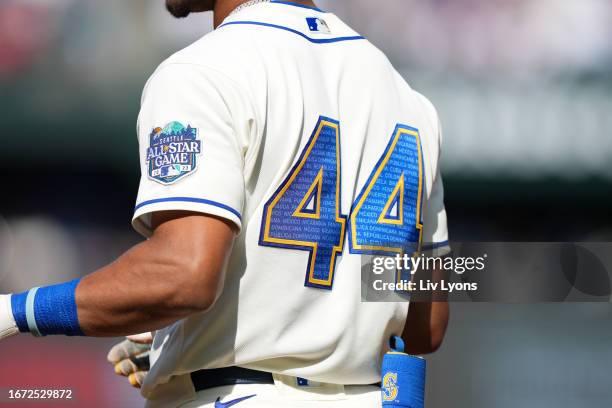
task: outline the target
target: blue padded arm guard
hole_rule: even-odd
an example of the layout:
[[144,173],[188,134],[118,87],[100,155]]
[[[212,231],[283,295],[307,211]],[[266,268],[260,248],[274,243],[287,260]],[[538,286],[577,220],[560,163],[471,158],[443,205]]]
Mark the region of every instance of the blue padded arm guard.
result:
[[383,358],[381,387],[382,395],[382,406],[386,408],[424,408],[424,403],[425,384],[426,370],[426,361],[422,358],[410,355],[404,353],[404,344],[401,338],[397,336],[393,336],[390,341],[391,343],[391,351],[385,354]]
[[80,278],[66,283],[32,289],[23,293],[11,295],[11,306],[14,318],[20,332],[30,332],[35,336],[42,336],[60,334],[71,336],[84,336],[78,321],[75,293]]

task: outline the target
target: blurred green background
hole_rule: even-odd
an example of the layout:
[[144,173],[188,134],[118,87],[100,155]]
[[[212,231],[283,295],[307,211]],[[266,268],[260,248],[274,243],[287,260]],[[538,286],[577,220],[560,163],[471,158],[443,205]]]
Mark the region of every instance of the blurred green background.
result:
[[[493,241],[612,241],[612,1],[606,0],[320,0],[317,5],[335,13],[384,51],[413,87],[430,98],[438,108],[444,128],[443,167],[451,239]],[[81,275],[98,268],[141,239],[129,227],[139,179],[135,127],[142,86],[162,60],[211,30],[211,15],[195,15],[180,21],[170,17],[159,0],[5,0],[0,3],[0,174],[4,175],[0,213],[0,292],[10,292]],[[428,407],[612,407],[607,368],[612,364],[612,310],[609,305],[511,305],[455,304],[446,344],[430,361]],[[81,340],[103,386],[95,388],[86,403],[101,406],[129,406],[140,403],[136,393],[114,378],[103,361],[108,341]],[[42,354],[70,353],[75,341],[52,340],[27,343]],[[18,354],[3,346],[0,357],[9,363],[18,366]],[[10,372],[0,367],[0,388],[8,384]],[[75,387],[87,387],[88,377],[75,374]],[[32,374],[23,381],[45,382],[49,376],[41,371],[37,380]]]

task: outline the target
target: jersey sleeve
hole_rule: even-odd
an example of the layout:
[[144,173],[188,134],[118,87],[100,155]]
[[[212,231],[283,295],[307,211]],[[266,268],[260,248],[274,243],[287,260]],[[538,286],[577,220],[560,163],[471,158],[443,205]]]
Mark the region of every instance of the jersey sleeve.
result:
[[244,199],[243,155],[247,148],[249,132],[248,106],[234,83],[222,73],[197,65],[182,63],[161,65],[146,84],[143,94],[137,128],[138,133],[141,177],[136,205],[132,223],[137,231],[147,237],[151,235],[151,215],[157,211],[180,210],[190,211],[222,217],[232,222],[240,229]]
[[444,190],[442,178],[440,171],[440,162],[439,157],[441,153],[442,137],[442,132],[440,124],[436,114],[435,119],[438,136],[438,155],[431,192],[424,203],[423,214],[423,225],[422,250],[431,253],[435,256],[442,256],[448,254],[451,250],[449,245],[447,221],[447,216],[444,203]]

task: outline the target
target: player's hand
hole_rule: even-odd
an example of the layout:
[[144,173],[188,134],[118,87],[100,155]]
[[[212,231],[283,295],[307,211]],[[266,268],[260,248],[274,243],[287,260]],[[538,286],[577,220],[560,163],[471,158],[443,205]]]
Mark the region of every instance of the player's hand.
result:
[[153,337],[151,333],[146,333],[138,335],[130,336],[122,342],[114,346],[110,351],[107,357],[108,361],[114,365],[114,369],[116,374],[128,377],[129,382],[133,387],[140,388],[142,385],[150,367],[149,362],[149,353]]

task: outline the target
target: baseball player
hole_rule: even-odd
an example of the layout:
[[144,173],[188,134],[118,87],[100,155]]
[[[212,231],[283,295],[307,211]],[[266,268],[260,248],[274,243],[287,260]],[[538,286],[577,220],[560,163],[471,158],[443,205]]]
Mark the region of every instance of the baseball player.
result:
[[[446,303],[414,303],[408,312],[408,303],[361,303],[360,268],[363,255],[394,255],[432,248],[447,249],[447,227],[439,165],[441,134],[437,113],[427,99],[411,89],[391,65],[384,54],[335,16],[316,7],[311,1],[167,0],[167,9],[178,18],[193,12],[213,10],[216,30],[165,60],[146,82],[137,125],[142,176],[132,226],[147,238],[109,265],[81,279],[0,297],[0,338],[28,332],[35,335],[121,336],[152,332],[126,341],[111,351],[109,359],[138,386],[150,407],[376,407],[381,405],[380,366],[390,335],[401,335],[412,354],[433,352],[441,343],[449,314]],[[143,360],[149,356],[150,371]]]

